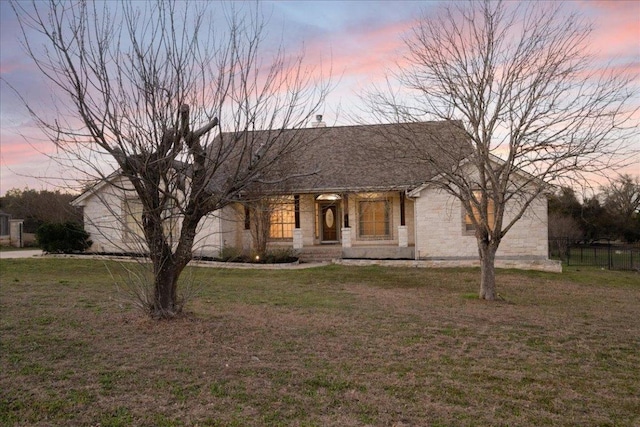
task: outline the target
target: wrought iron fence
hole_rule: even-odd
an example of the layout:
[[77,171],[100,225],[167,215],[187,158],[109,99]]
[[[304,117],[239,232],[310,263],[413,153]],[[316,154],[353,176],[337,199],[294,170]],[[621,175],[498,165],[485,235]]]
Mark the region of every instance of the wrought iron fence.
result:
[[596,266],[613,270],[636,270],[640,271],[640,244],[627,245],[623,244],[617,244],[612,242],[584,244],[578,243],[564,239],[554,239],[550,241],[550,258],[559,259],[571,266]]

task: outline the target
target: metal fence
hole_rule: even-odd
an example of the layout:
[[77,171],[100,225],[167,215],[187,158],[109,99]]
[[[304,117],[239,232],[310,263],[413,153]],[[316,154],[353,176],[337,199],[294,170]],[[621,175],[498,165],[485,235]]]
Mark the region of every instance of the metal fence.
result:
[[550,257],[554,259],[559,259],[571,266],[595,266],[612,270],[636,270],[640,271],[640,244],[629,245],[619,244],[609,242],[603,243],[581,244],[562,239],[550,240]]

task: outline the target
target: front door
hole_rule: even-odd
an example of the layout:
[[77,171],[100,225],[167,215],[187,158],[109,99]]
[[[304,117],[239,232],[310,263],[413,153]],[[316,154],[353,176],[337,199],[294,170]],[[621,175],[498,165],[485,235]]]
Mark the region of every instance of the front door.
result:
[[331,204],[333,205],[321,205],[322,242],[334,242],[338,241],[337,226],[338,220],[337,209],[337,205]]

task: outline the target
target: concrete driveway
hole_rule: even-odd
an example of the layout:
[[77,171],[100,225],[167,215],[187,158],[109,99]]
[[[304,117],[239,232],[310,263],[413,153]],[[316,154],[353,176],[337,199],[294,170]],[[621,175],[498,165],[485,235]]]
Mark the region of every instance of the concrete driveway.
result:
[[40,256],[43,254],[42,250],[38,249],[34,250],[26,250],[4,251],[0,251],[0,259],[21,258],[28,258]]

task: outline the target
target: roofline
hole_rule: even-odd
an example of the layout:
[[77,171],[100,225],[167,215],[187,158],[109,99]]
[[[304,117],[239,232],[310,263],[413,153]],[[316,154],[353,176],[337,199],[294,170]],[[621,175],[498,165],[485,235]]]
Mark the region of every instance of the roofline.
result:
[[367,124],[353,124],[330,126],[289,128],[279,129],[266,129],[244,130],[233,130],[220,132],[221,135],[225,135],[248,132],[249,133],[288,131],[319,131],[331,129],[354,128],[362,127],[363,128],[368,128],[382,126],[392,126],[415,125],[432,124],[455,123],[461,123],[461,120],[452,120],[428,120],[424,121],[402,122],[381,123]]
[[[543,187],[548,187],[551,185],[539,178],[519,168],[515,168],[513,172],[516,176],[519,176],[525,179],[529,179],[531,182]],[[420,192],[429,186],[438,182],[438,177],[442,176],[442,172],[441,174],[436,175],[426,182],[412,189],[408,194],[409,197],[414,198],[418,196]],[[504,160],[494,154],[490,154],[489,161],[498,164],[505,164]],[[460,168],[470,162],[468,157],[465,157],[459,164]]]
[[79,207],[84,206],[83,202],[89,197],[106,185],[110,183],[117,177],[121,175],[121,170],[118,169],[106,177],[101,179],[100,181],[92,186],[88,189],[83,192],[71,201],[70,204],[75,207]]
[[410,191],[416,187],[416,185],[389,185],[385,186],[352,187],[321,187],[301,189],[295,189],[279,191],[275,191],[269,194],[279,195],[290,194],[307,194],[330,193],[347,193],[370,192],[393,191]]

